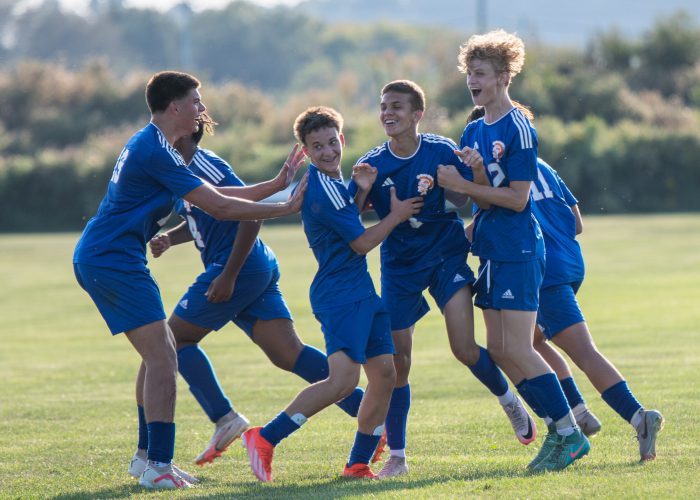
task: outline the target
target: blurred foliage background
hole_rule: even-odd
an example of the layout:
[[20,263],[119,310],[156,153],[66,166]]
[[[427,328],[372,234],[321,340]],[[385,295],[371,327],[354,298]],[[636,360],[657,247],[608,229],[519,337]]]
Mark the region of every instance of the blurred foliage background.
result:
[[[356,158],[386,139],[378,121],[378,93],[383,84],[395,78],[413,79],[426,90],[429,108],[420,130],[459,139],[471,101],[463,75],[456,70],[458,47],[468,36],[449,29],[390,23],[325,23],[294,7],[263,8],[240,0],[222,9],[193,12],[183,4],[168,12],[124,7],[120,1],[93,0],[90,12],[83,16],[62,9],[54,0],[18,13],[11,1],[0,0],[0,198],[12,209],[0,211],[0,232],[79,230],[96,211],[118,154],[130,135],[146,124],[149,117],[143,96],[145,83],[154,70],[177,69],[192,72],[203,81],[202,98],[219,124],[215,135],[204,139],[203,146],[219,153],[247,183],[273,177],[294,141],[291,123],[306,106],[322,104],[335,107],[345,115],[347,145],[343,165],[346,177]],[[700,211],[700,28],[687,13],[677,12],[659,20],[640,37],[630,38],[615,30],[595,34],[583,48],[560,47],[528,42],[525,70],[513,82],[511,96],[534,110],[539,139],[539,155],[557,169],[577,196],[585,213]]]

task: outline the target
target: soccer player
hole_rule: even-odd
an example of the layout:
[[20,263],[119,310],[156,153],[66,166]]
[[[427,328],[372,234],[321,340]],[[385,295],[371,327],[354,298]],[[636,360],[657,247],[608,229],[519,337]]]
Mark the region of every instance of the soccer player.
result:
[[[198,129],[200,116],[206,110],[199,92],[200,82],[189,74],[170,71],[153,74],[146,87],[146,100],[151,113],[151,122],[131,138],[120,154],[97,214],[89,221],[78,242],[73,256],[74,270],[79,284],[90,295],[113,335],[123,332],[145,363],[144,398],[144,414],[148,428],[148,465],[138,481],[147,488],[168,489],[187,487],[189,483],[178,475],[172,464],[175,439],[174,413],[176,394],[177,361],[173,336],[165,321],[165,315],[159,290],[146,265],[146,244],[168,217],[177,198],[181,197],[207,211],[219,219],[236,220],[252,220],[282,216],[296,212],[301,208],[305,179],[298,194],[285,203],[277,204],[257,203],[224,195],[189,171],[180,154],[171,146],[180,138]],[[304,161],[297,155],[291,155],[294,163]],[[296,171],[297,164],[288,166]]]
[[455,154],[456,144],[446,137],[418,132],[418,127],[425,110],[425,95],[415,81],[399,80],[388,83],[382,88],[379,117],[389,140],[362,156],[353,170],[353,178],[349,188],[360,208],[368,200],[381,219],[388,215],[390,207],[390,194],[394,188],[400,198],[419,195],[426,201],[420,213],[394,229],[381,247],[381,296],[389,311],[396,354],[394,358],[397,374],[397,383],[393,393],[386,423],[387,439],[391,455],[378,475],[383,478],[405,474],[408,470],[405,451],[407,422],[411,399],[409,379],[415,324],[430,310],[422,292],[428,289],[444,316],[447,333],[452,352],[499,400],[510,420],[519,441],[526,445],[535,439],[536,433],[534,422],[517,396],[508,387],[506,380],[487,352],[475,343],[471,284],[475,277],[466,262],[469,245],[464,233],[463,222],[456,213],[445,211],[446,196],[457,204],[464,204],[466,197],[447,192],[435,182],[439,164],[455,164],[457,174],[471,179],[471,172]]
[[276,417],[264,426],[249,429],[242,435],[252,471],[259,480],[266,482],[272,479],[271,465],[274,450],[281,440],[297,430],[313,415],[349,394],[357,384],[362,364],[368,380],[367,388],[358,413],[358,431],[342,475],[354,478],[377,478],[368,465],[382,434],[389,401],[395,381],[395,371],[392,356],[394,351],[388,314],[376,293],[367,266],[365,254],[380,243],[393,228],[419,211],[423,203],[420,197],[412,197],[400,202],[392,189],[391,211],[382,221],[367,229],[362,226],[358,209],[343,182],[340,167],[344,138],[342,134],[343,118],[337,111],[326,107],[312,107],[298,116],[294,125],[295,134],[310,159],[308,188],[302,210],[304,230],[319,267],[310,289],[311,306],[324,334],[330,372],[327,378],[306,388]]
[[555,423],[538,454],[528,467],[535,472],[563,469],[589,452],[590,444],[576,423],[557,377],[533,347],[533,335],[538,309],[538,294],[544,272],[544,240],[530,203],[530,185],[537,177],[537,137],[533,126],[521,110],[515,107],[508,94],[509,82],[522,70],[525,54],[524,45],[518,37],[499,29],[483,35],[474,35],[459,49],[460,70],[467,74],[467,83],[474,103],[485,108],[485,117],[467,124],[460,142],[462,160],[476,172],[487,174],[488,185],[478,184],[465,179],[454,166],[441,166],[438,170],[438,183],[445,188],[471,196],[481,208],[475,219],[472,251],[480,260],[479,275],[475,285],[476,295],[475,304],[483,310],[489,352],[504,370],[525,389]]
[[[206,448],[194,461],[200,465],[211,462],[222,454],[248,427],[248,420],[234,409],[221,388],[209,359],[198,343],[213,330],[218,330],[231,321],[241,328],[265,353],[274,365],[294,373],[312,383],[327,378],[328,364],[325,353],[302,342],[296,334],[292,317],[279,288],[279,269],[275,253],[258,238],[260,224],[256,221],[218,221],[199,208],[179,199],[175,209],[184,220],[182,224],[156,236],[149,243],[154,257],[159,257],[172,246],[193,240],[200,253],[205,270],[183,296],[168,321],[175,338],[178,360],[178,369],[188,383],[190,390],[215,426],[214,434]],[[177,141],[175,145],[194,174],[215,186],[245,186],[227,163],[211,151],[198,147],[204,132],[203,126],[198,131]],[[137,477],[146,465],[145,457],[148,441],[142,406],[143,364],[137,382],[137,398],[139,418],[139,444],[128,471]],[[352,394],[337,404],[349,415],[356,417],[364,391],[357,386]],[[284,177],[283,181],[271,180],[288,186],[295,173],[283,169],[277,177]]]

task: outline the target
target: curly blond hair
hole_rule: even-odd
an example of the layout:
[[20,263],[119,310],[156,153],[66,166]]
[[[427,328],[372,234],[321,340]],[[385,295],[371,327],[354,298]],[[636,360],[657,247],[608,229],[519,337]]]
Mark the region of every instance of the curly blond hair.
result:
[[499,29],[484,34],[471,36],[460,48],[458,59],[458,70],[465,74],[471,62],[475,59],[490,61],[497,73],[508,73],[511,79],[521,71],[525,60],[525,49],[523,41],[514,34]]

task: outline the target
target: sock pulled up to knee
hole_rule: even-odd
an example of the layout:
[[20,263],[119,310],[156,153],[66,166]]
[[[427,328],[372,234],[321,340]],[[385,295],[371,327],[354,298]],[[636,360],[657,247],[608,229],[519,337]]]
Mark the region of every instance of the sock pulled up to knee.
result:
[[196,343],[182,348],[177,351],[178,365],[178,370],[188,384],[191,392],[209,418],[214,423],[233,409],[230,401],[226,396],[219,384],[209,359],[206,354]]

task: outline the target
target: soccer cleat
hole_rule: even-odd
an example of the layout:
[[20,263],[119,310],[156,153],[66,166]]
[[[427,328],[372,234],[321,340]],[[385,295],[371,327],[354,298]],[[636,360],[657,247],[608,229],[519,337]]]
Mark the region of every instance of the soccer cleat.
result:
[[272,480],[272,471],[271,466],[274,450],[274,446],[267,441],[260,433],[263,427],[253,427],[244,432],[242,436],[243,446],[246,448],[251,469],[255,476],[262,482],[268,482]]
[[193,484],[199,483],[199,479],[185,471],[184,471],[174,464],[172,464],[172,467],[175,473],[181,478],[192,485]]
[[401,475],[406,474],[408,470],[407,462],[405,457],[394,456],[390,456],[388,460],[384,464],[378,475],[377,475],[379,479],[384,479]]
[[535,423],[529,414],[519,398],[515,395],[513,402],[502,406],[515,432],[517,438],[522,444],[527,445],[536,439],[537,432]]
[[377,479],[378,477],[370,468],[368,464],[356,463],[351,466],[346,465],[343,472],[343,477],[348,478],[356,478],[373,479]]
[[202,466],[206,463],[211,463],[225,451],[235,439],[239,438],[244,431],[248,429],[249,421],[241,414],[236,414],[234,418],[232,413],[221,418],[217,423],[215,431],[206,449],[196,457],[195,463]]
[[596,435],[601,429],[602,425],[599,419],[587,408],[586,408],[576,416],[575,414],[576,423],[580,428],[583,433],[586,437],[592,437]]
[[584,456],[590,451],[590,444],[588,440],[578,427],[577,427],[573,433],[568,436],[557,435],[555,445],[550,453],[532,468],[532,472],[558,471],[565,468]]
[[527,469],[531,471],[545,458],[549,455],[554,448],[556,444],[558,437],[555,424],[551,423],[548,427],[548,433],[538,453],[530,463],[528,464]]
[[371,460],[372,463],[375,463],[381,460],[381,457],[386,450],[387,441],[386,432],[385,430],[381,436],[379,442]]
[[137,449],[132,459],[128,468],[128,473],[133,477],[138,479],[143,473],[147,466],[147,450]]
[[637,438],[639,442],[640,456],[641,461],[655,460],[656,456],[655,446],[657,434],[662,430],[664,422],[663,416],[656,410],[643,410],[642,416],[642,420],[637,428]]
[[165,467],[158,468],[149,463],[140,477],[139,482],[140,485],[150,489],[174,489],[189,488],[191,484],[177,474],[171,464]]

